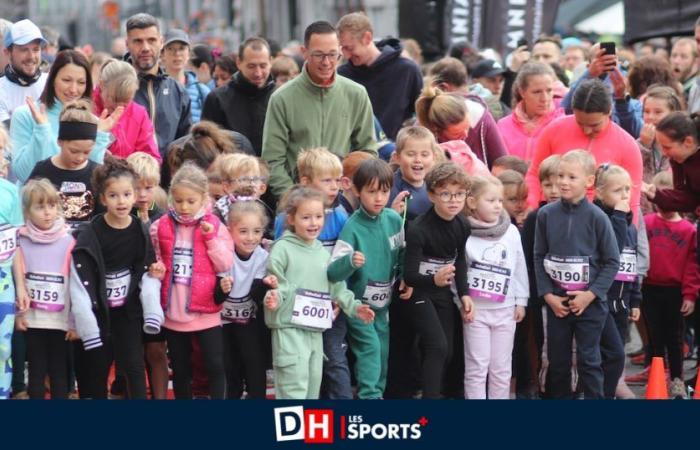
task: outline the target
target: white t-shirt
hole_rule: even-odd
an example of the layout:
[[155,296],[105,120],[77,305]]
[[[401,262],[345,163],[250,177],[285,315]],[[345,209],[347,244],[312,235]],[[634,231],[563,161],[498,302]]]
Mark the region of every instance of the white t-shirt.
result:
[[4,122],[10,119],[12,114],[17,107],[25,104],[26,97],[30,97],[37,102],[44,89],[47,80],[48,74],[41,73],[39,80],[29,86],[22,86],[12,82],[4,75],[0,80],[0,122]]
[[[236,321],[235,318],[242,319],[247,319],[251,317],[255,317],[255,309],[250,293],[252,285],[255,279],[261,279],[265,277],[266,273],[267,260],[269,255],[261,246],[258,246],[248,260],[242,261],[234,251],[234,262],[230,274],[233,278],[233,287],[226,300],[223,306],[222,316],[222,320],[224,324]],[[234,313],[234,309],[245,309],[253,311],[250,316],[240,317]]]

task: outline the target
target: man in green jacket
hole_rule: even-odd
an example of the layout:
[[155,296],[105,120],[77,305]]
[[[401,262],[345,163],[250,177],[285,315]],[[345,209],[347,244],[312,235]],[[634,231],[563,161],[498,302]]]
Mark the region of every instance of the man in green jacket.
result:
[[274,196],[279,198],[296,180],[296,160],[301,150],[316,147],[324,147],[340,157],[345,157],[350,151],[361,150],[376,154],[377,145],[374,136],[372,105],[363,86],[336,74],[336,66],[340,58],[339,43],[335,28],[329,22],[319,21],[309,25],[305,31],[303,51],[305,62],[301,75],[285,84],[271,96],[264,125],[262,156],[269,166],[270,172],[269,186]]

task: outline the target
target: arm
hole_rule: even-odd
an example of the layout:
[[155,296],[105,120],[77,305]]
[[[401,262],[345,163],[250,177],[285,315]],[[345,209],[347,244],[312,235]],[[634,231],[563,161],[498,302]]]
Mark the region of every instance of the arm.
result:
[[629,173],[632,183],[632,188],[630,200],[630,207],[634,217],[634,224],[639,218],[641,190],[643,179],[643,164],[641,154],[636,143],[630,138],[626,139],[625,148],[619,150],[622,154],[622,158],[619,164]]
[[419,266],[424,257],[423,252],[424,243],[422,234],[416,231],[416,226],[409,228],[407,235],[404,268],[404,279],[406,284],[412,287],[432,288],[436,287],[433,275],[423,275],[419,273]]
[[355,244],[352,233],[346,232],[347,228],[343,228],[333,250],[327,273],[329,281],[334,282],[344,281],[351,277],[358,268],[352,264],[352,257],[355,250]]
[[215,93],[211,92],[206,98],[204,102],[201,119],[211,121],[216,123],[223,127],[227,126],[224,122],[224,115],[219,103],[219,100]]
[[640,209],[639,214],[637,237],[637,254],[638,258],[637,263],[637,271],[640,278],[646,277],[649,269],[650,263],[649,243],[644,219]]
[[104,159],[105,153],[110,143],[111,132],[98,131],[96,138],[95,143],[89,157],[90,160],[99,164],[102,164]]
[[611,223],[617,244],[618,251],[622,252],[626,241],[627,233],[627,224],[626,213],[619,211],[615,210],[610,218]]
[[203,233],[204,238],[207,248],[207,253],[213,265],[214,269],[217,273],[228,273],[231,269],[233,262],[233,241],[227,229],[223,226],[219,225],[217,230],[207,233]]
[[191,112],[191,103],[188,94],[183,88],[180,92],[181,96],[181,104],[179,120],[175,137],[177,139],[188,134],[190,129],[192,125]]
[[69,289],[71,297],[71,314],[73,315],[76,330],[82,341],[85,350],[90,350],[99,347],[103,345],[100,335],[100,330],[95,316],[92,310],[92,302],[90,296],[84,287],[75,267],[75,261],[72,260],[70,270],[70,285]]
[[359,149],[368,152],[376,157],[377,155],[377,143],[374,134],[374,121],[371,103],[365,90],[362,91],[363,96],[359,98],[360,103],[356,118],[356,122],[350,138],[350,151]]
[[[457,248],[457,252],[455,264],[455,277],[454,279],[459,297],[467,296],[469,291],[468,290],[467,262],[467,258],[465,254],[466,250],[466,238]],[[471,230],[467,229],[467,239]]]
[[330,293],[331,297],[340,307],[348,317],[355,317],[357,309],[362,303],[358,300],[356,300],[352,291],[348,290],[344,282],[338,282],[334,283],[330,283]]
[[289,139],[290,131],[288,127],[282,103],[278,96],[272,95],[269,102],[264,124],[263,135],[263,145],[261,157],[268,164],[270,172],[269,186],[274,196],[278,198],[293,184],[292,178],[286,167],[287,153],[289,150]]
[[51,135],[51,125],[47,123],[39,125],[34,120],[30,112],[20,107],[12,116],[10,131],[10,139],[13,144],[12,151],[12,171],[21,183],[25,183],[29,177],[36,163],[52,156],[56,153],[55,149],[57,145]]
[[589,289],[597,298],[604,298],[613,282],[619,268],[619,253],[613,230],[610,221],[604,218],[597,219],[595,225],[598,243],[597,248],[600,261],[600,268],[595,279],[591,279],[589,285]]
[[683,165],[671,161],[674,184],[674,189],[663,189],[657,190],[655,195],[651,202],[668,211],[691,212],[700,204],[700,195],[692,192],[685,186],[686,176],[684,172]]
[[689,248],[686,257],[686,261],[684,267],[684,271],[681,284],[683,301],[695,301],[700,287],[700,273],[697,261],[697,237],[695,229],[689,239]]
[[527,307],[528,299],[530,295],[530,290],[528,274],[528,270],[525,258],[524,251],[518,232],[512,225],[510,230],[513,230],[513,236],[512,240],[513,244],[516,248],[516,261],[514,275],[514,295],[516,305]]
[[643,123],[640,117],[636,113],[632,107],[632,100],[626,98],[621,100],[617,99],[614,100],[614,112],[617,117],[620,127],[630,134],[635,139],[639,137]]
[[146,153],[152,156],[160,163],[162,163],[162,159],[156,143],[154,129],[152,123],[149,119],[147,114],[144,114],[143,119],[141,121],[139,130],[134,147],[138,151]]
[[161,295],[161,281],[152,277],[146,272],[142,277],[140,284],[140,299],[143,311],[143,316],[144,320],[143,331],[148,334],[158,334],[164,321],[164,314],[160,303]]

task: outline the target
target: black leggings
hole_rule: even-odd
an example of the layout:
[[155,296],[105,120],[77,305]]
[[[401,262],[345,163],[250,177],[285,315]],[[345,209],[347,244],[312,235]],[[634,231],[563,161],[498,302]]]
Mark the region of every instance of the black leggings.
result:
[[648,329],[652,355],[663,357],[668,353],[670,372],[671,378],[681,378],[683,371],[683,356],[682,352],[683,340],[683,317],[680,311],[682,303],[682,296],[680,288],[653,286],[646,286],[642,288],[643,299],[642,304],[643,316],[646,322]]
[[199,342],[209,381],[209,391],[211,399],[225,399],[225,374],[223,358],[223,335],[221,326],[193,332],[181,332],[165,329],[166,336],[173,372],[173,386],[176,399],[192,399],[192,365],[191,361],[192,345],[192,335],[196,336]]
[[28,394],[31,399],[44,399],[45,395],[44,378],[49,374],[51,399],[66,399],[68,390],[67,383],[67,352],[68,344],[65,338],[67,332],[60,330],[39,329],[29,328],[25,334],[27,349],[27,357],[29,365],[28,386]]
[[248,399],[265,399],[266,389],[266,353],[258,322],[260,319],[255,318],[246,324],[227,324],[223,326],[227,391],[227,399],[239,399],[242,397],[244,381]]

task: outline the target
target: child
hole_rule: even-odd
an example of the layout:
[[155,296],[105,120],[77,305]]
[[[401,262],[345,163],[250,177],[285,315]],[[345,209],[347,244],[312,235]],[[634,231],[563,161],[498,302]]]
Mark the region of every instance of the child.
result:
[[503,204],[504,188],[497,177],[473,177],[466,202],[471,233],[466,243],[467,272],[469,284],[469,294],[477,311],[473,321],[464,323],[464,338],[465,370],[464,379],[465,399],[487,399],[487,378],[488,379],[488,399],[508,399],[510,394],[512,354],[516,324],[522,321],[525,316],[529,290],[526,265],[519,233],[516,227],[512,224]]
[[233,266],[229,274],[220,281],[221,293],[220,298],[223,308],[221,315],[223,327],[227,385],[227,399],[240,399],[243,393],[243,382],[248,399],[264,399],[266,392],[266,373],[269,342],[265,342],[260,332],[258,323],[262,318],[259,313],[268,286],[276,288],[276,278],[272,275],[265,277],[268,256],[268,252],[260,246],[268,219],[265,209],[261,204],[251,201],[238,201],[230,206],[228,217],[228,227],[234,242]]
[[162,280],[161,304],[165,313],[165,331],[172,364],[175,397],[179,399],[192,399],[191,339],[194,335],[199,341],[209,380],[209,394],[212,399],[223,399],[225,394],[225,374],[223,360],[223,336],[221,326],[221,306],[214,303],[214,295],[217,282],[216,274],[231,271],[233,259],[233,244],[229,233],[216,216],[211,214],[208,196],[207,176],[203,170],[188,161],[174,174],[170,189],[170,211],[150,226],[150,233],[158,260],[151,273]]
[[524,177],[520,173],[513,170],[504,170],[496,177],[502,182],[504,193],[503,206],[509,215],[513,224],[522,227],[527,216],[527,187],[524,181]]
[[445,371],[451,359],[453,344],[459,311],[453,302],[453,295],[450,285],[455,281],[464,320],[471,321],[474,316],[472,301],[468,295],[465,250],[465,245],[471,231],[467,220],[461,215],[469,186],[469,180],[463,169],[451,162],[438,163],[428,174],[424,182],[433,206],[429,211],[415,219],[407,231],[404,277],[406,284],[414,288],[413,296],[408,300],[410,307],[409,319],[418,336],[422,355],[422,376],[423,398],[441,398]]
[[76,329],[82,341],[84,350],[78,346],[76,353],[76,373],[81,398],[106,398],[109,370],[113,360],[126,377],[129,398],[146,399],[142,331],[151,334],[159,333],[164,316],[158,302],[159,282],[145,272],[155,259],[146,227],[136,218],[130,214],[134,203],[134,188],[137,176],[127,162],[108,156],[103,164],[94,170],[92,183],[107,211],[80,227],[78,231],[71,270],[70,292]]
[[278,279],[278,288],[268,293],[264,301],[265,309],[265,322],[272,330],[273,365],[275,372],[275,395],[277,399],[315,399],[319,396],[324,353],[323,342],[320,332],[331,328],[333,319],[333,302],[337,302],[348,317],[356,317],[368,323],[374,319],[374,313],[370,307],[354,299],[353,293],[347,290],[342,282],[329,283],[326,272],[330,256],[317,239],[323,227],[326,194],[309,187],[295,186],[287,193],[285,204],[285,219],[288,229],[272,248],[268,264],[268,273]]
[[595,175],[595,162],[591,154],[583,150],[572,150],[562,156],[558,169],[558,187],[561,196],[560,200],[540,208],[537,215],[534,257],[538,295],[543,296],[547,304],[547,334],[549,367],[548,372],[552,398],[571,398],[571,367],[572,341],[575,336],[577,346],[577,367],[585,398],[603,398],[603,375],[601,367],[600,338],[608,313],[607,294],[619,267],[619,253],[610,221],[601,210],[590,203],[586,197],[587,190],[593,186]]
[[354,194],[353,185],[353,177],[360,165],[365,161],[373,158],[371,154],[361,151],[354,151],[349,154],[342,160],[341,195],[339,197],[339,202],[349,217],[360,205],[359,198]]
[[[696,231],[692,224],[680,216],[677,211],[668,211],[657,204],[658,213],[648,214],[644,217],[650,246],[650,267],[647,276],[643,281],[642,292],[643,299],[642,308],[647,325],[653,356],[668,356],[671,377],[670,396],[674,398],[685,398],[686,394],[683,379],[683,359],[682,350],[683,316],[688,316],[693,313],[700,283],[697,262],[695,258],[696,246]],[[678,181],[672,180],[669,172],[660,172],[654,177],[653,182],[658,198],[660,193],[670,193],[672,184],[678,186]],[[665,152],[664,137],[658,136]],[[672,162],[675,169],[679,164]]]
[[513,170],[520,173],[524,178],[526,174],[528,169],[528,163],[522,159],[516,156],[512,155],[507,155],[497,158],[494,162],[491,170],[491,174],[496,177],[499,177],[500,173],[506,170]]
[[637,230],[633,223],[629,203],[631,188],[631,178],[625,169],[617,165],[603,164],[597,169],[595,183],[596,199],[594,203],[604,211],[611,221],[620,253],[620,266],[608,294],[609,315],[606,321],[601,340],[601,350],[603,361],[605,398],[634,398],[634,394],[627,387],[622,377],[625,359],[624,342],[630,317],[635,322],[639,319],[641,295],[637,272]]
[[271,75],[275,82],[276,88],[279,88],[287,82],[296,77],[299,73],[299,67],[295,60],[291,57],[283,55],[274,58],[271,68]]
[[22,190],[22,205],[27,224],[19,230],[18,250],[13,263],[18,307],[21,312],[17,317],[18,329],[25,332],[29,367],[28,395],[32,399],[45,399],[45,376],[49,378],[52,399],[66,399],[68,394],[67,372],[68,342],[76,337],[70,317],[69,275],[72,251],[75,241],[61,216],[59,194],[48,180],[29,180]]
[[[374,323],[370,325],[356,319],[348,318],[348,333],[351,349],[356,357],[355,371],[358,387],[357,395],[361,399],[377,399],[383,397],[386,384],[389,342],[388,308],[394,288],[396,278],[402,276],[403,257],[405,248],[403,227],[401,217],[393,210],[385,207],[391,188],[393,174],[388,164],[382,160],[371,158],[362,163],[354,174],[352,190],[360,205],[350,218],[343,229],[335,246],[328,270],[329,281],[335,282],[347,280],[348,288],[354,292],[355,296],[371,307],[375,313]],[[408,299],[412,292],[401,280],[399,289],[403,298]]]

